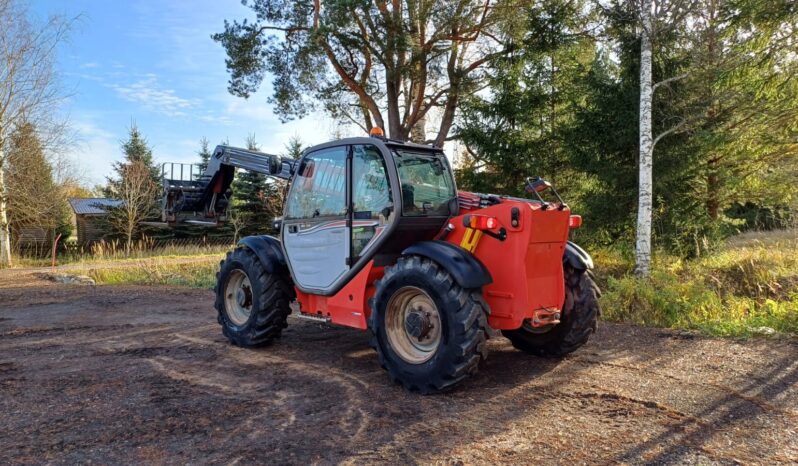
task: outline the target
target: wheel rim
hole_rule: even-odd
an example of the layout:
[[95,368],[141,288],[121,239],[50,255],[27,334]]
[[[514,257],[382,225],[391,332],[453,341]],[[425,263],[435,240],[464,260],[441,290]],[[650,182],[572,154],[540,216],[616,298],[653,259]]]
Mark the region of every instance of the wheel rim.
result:
[[420,364],[432,358],[440,345],[442,334],[442,327],[440,315],[437,307],[427,293],[417,287],[408,286],[399,289],[388,302],[385,320],[386,324],[386,332],[389,343],[398,356],[405,361],[412,364]]
[[225,288],[225,309],[229,318],[235,325],[242,326],[249,320],[252,312],[253,300],[251,284],[249,279],[245,272],[239,269],[234,269],[228,276]]

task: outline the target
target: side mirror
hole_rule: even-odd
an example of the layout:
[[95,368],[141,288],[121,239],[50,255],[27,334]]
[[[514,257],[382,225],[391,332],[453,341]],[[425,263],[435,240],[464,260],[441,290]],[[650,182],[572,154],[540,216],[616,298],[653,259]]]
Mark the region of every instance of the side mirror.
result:
[[313,160],[303,160],[299,167],[298,174],[303,177],[308,178],[312,178],[314,173],[314,168],[315,164]]
[[531,193],[532,192],[539,193],[544,191],[552,186],[549,182],[539,177],[536,177],[528,179],[528,183],[526,187],[526,191]]

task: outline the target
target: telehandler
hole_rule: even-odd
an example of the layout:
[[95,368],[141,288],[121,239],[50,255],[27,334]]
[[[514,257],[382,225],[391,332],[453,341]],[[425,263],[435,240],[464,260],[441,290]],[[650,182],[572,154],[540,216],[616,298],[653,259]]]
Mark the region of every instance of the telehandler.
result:
[[550,183],[538,178],[528,178],[526,188],[532,199],[457,191],[449,162],[440,148],[387,139],[378,130],[372,136],[343,139],[308,148],[298,160],[226,146],[217,146],[203,174],[184,164],[164,164],[164,222],[218,225],[226,221],[231,184],[237,167],[288,181],[283,216],[274,221],[280,237],[254,236],[244,237],[220,264],[215,291],[215,306],[224,336],[232,343],[246,348],[266,345],[279,337],[295,302],[300,317],[369,331],[379,362],[393,381],[423,394],[447,390],[475,373],[488,355],[486,340],[500,331],[517,349],[537,355],[559,357],[582,347],[597,327],[599,291],[591,276],[592,259],[583,249],[568,241],[569,229],[581,226],[581,216],[573,215]]

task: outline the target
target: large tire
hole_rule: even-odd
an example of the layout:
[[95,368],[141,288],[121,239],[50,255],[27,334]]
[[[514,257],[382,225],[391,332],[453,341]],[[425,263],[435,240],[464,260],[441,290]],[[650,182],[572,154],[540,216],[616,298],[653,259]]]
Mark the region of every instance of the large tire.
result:
[[596,330],[598,317],[601,311],[598,299],[600,291],[587,270],[577,270],[565,264],[565,301],[561,315],[561,323],[553,327],[547,332],[543,333],[535,332],[523,326],[519,329],[502,331],[503,335],[509,339],[514,347],[518,349],[534,355],[550,357],[560,357],[576,350],[585,344]]
[[263,265],[252,250],[247,248],[239,247],[227,253],[226,259],[221,261],[215,288],[216,295],[215,306],[224,336],[233,344],[244,347],[256,347],[265,345],[279,337],[282,331],[287,325],[287,317],[291,312],[290,303],[295,297],[295,293],[288,279],[283,276],[267,273]]
[[[377,283],[375,296],[370,302],[372,312],[369,321],[369,328],[372,334],[371,345],[377,352],[380,365],[387,370],[391,380],[409,390],[427,394],[447,390],[478,371],[479,365],[487,356],[487,307],[479,289],[464,289],[456,283],[450,273],[431,260],[417,256],[401,257],[395,265],[386,268],[384,277]],[[424,320],[415,327],[407,316],[424,312],[427,317],[412,317]]]

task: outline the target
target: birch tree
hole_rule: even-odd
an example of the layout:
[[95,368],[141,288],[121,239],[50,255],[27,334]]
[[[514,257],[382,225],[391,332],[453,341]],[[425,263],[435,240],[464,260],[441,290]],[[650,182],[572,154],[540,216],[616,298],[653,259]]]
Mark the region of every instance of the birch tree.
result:
[[54,69],[56,47],[65,37],[72,22],[59,17],[52,17],[42,24],[33,25],[28,19],[28,10],[17,0],[0,0],[0,267],[11,266],[10,246],[11,238],[8,220],[8,193],[5,180],[5,165],[7,160],[10,136],[24,122],[31,123],[43,130],[52,119],[52,109],[63,98],[56,84]]
[[639,0],[637,11],[639,21],[640,47],[640,67],[639,78],[640,84],[639,119],[639,183],[636,240],[636,260],[635,273],[639,276],[649,276],[651,261],[653,188],[653,151],[658,141],[677,130],[683,125],[683,121],[665,130],[654,137],[652,127],[652,107],[655,89],[676,80],[683,79],[685,75],[672,76],[654,84],[652,74],[652,63],[655,42],[658,34],[670,32],[682,22],[692,6],[694,0]]
[[653,0],[643,0],[640,11],[641,31],[640,39],[641,53],[640,63],[639,142],[639,183],[636,240],[636,274],[640,276],[646,276],[650,273],[651,251],[651,235],[653,188],[652,102],[653,97],[652,80],[652,43],[653,27],[652,14]]

